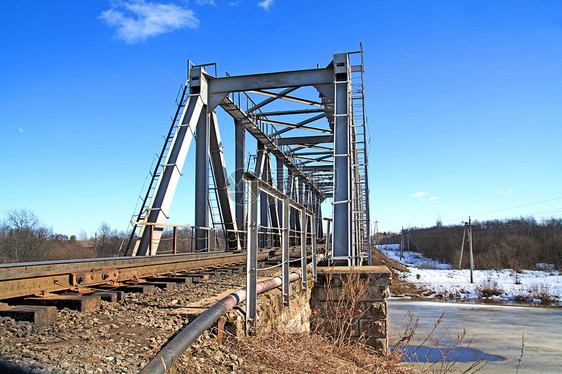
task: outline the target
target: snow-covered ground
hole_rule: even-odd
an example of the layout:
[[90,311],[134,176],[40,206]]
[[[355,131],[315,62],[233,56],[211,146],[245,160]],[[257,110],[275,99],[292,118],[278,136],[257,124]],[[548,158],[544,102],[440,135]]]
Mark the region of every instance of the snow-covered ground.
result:
[[402,259],[398,244],[376,246],[388,257],[394,259],[406,265],[410,271],[400,273],[400,278],[417,285],[425,289],[424,295],[430,297],[468,299],[473,299],[492,294],[497,294],[489,298],[501,300],[531,300],[539,303],[542,296],[544,302],[549,298],[558,301],[562,301],[562,277],[560,272],[551,270],[523,270],[520,274],[511,269],[495,270],[474,270],[473,277],[474,282],[470,284],[470,273],[469,269],[453,270],[451,266],[424,257],[418,252],[404,251]]

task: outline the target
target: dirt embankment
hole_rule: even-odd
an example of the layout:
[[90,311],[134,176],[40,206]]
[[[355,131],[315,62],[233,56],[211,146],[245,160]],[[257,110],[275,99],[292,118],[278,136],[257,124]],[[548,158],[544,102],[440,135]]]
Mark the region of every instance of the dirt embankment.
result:
[[390,291],[392,296],[401,297],[418,298],[422,297],[422,290],[415,285],[399,278],[398,272],[409,272],[408,268],[398,261],[388,258],[381,252],[375,249],[372,250],[373,265],[385,265],[391,270],[392,276],[392,281]]

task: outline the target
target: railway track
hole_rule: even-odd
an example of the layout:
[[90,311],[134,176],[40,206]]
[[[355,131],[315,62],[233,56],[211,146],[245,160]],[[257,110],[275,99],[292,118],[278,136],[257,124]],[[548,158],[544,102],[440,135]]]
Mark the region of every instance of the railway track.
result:
[[[246,276],[243,267],[246,262],[246,253],[223,252],[130,258],[112,258],[0,265],[0,294],[3,304],[0,309],[5,311],[15,308],[45,308],[50,310],[53,318],[37,322],[16,314],[0,316],[0,367],[5,360],[27,368],[37,367],[53,372],[135,372],[141,369],[171,336],[207,308],[205,302],[245,285]],[[78,299],[98,299],[92,308],[75,308],[52,300]],[[264,250],[259,253],[260,262],[280,256],[278,250]],[[117,300],[99,299],[100,290],[104,293],[121,294]],[[151,293],[143,292],[143,286],[153,289]],[[133,292],[119,291],[130,287]],[[39,305],[25,305],[28,301]],[[160,287],[165,284],[173,285],[173,287]],[[187,278],[193,282],[181,282]]]
[[[130,257],[100,258],[81,260],[55,261],[27,263],[20,263],[0,265],[0,300],[4,300],[33,295],[38,295],[69,290],[80,291],[87,288],[105,285],[114,287],[147,278],[167,274],[179,274],[192,271],[198,271],[244,264],[246,260],[246,254],[242,252],[213,252],[211,253],[199,253]],[[263,250],[259,256],[261,261],[275,255],[275,251],[269,251]]]
[[[0,265],[0,370],[6,360],[21,367],[46,369],[50,372],[121,372],[126,373],[138,371],[156,354],[167,340],[212,304],[207,303],[246,284],[245,268],[246,252],[216,252],[211,253],[164,255],[140,257],[102,258],[79,260],[8,264]],[[268,267],[268,263],[278,262],[282,252],[276,249],[260,251],[258,257],[262,267]],[[262,276],[273,276],[280,268],[263,271]],[[300,247],[292,249],[291,254],[297,258],[300,253]]]

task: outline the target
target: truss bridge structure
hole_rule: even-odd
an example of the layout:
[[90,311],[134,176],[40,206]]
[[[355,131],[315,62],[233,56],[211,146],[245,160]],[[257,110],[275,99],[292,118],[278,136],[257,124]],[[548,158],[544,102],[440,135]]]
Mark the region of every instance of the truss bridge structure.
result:
[[[278,246],[282,228],[282,203],[260,191],[258,222],[248,222],[248,189],[243,175],[248,172],[312,212],[315,222],[302,222],[306,230],[327,241],[332,260],[349,265],[360,265],[370,262],[368,153],[368,141],[363,84],[363,48],[359,51],[336,54],[326,66],[310,69],[235,76],[218,76],[215,65],[188,65],[188,80],[177,95],[175,112],[163,146],[131,222],[130,238],[122,245],[121,254],[128,256],[156,255],[162,242],[176,188],[186,167],[195,168],[194,224],[191,228],[193,251],[211,251],[213,238],[210,233],[215,232],[215,242],[219,239],[223,250],[245,250],[248,224],[258,224],[260,233],[259,246],[263,248]],[[290,231],[296,233],[301,231],[301,216],[289,213]],[[234,130],[234,144],[225,142],[221,135],[220,127]],[[187,152],[195,139],[195,165],[185,165]],[[219,124],[219,117],[233,120]],[[227,164],[233,166],[234,170],[227,171]]]

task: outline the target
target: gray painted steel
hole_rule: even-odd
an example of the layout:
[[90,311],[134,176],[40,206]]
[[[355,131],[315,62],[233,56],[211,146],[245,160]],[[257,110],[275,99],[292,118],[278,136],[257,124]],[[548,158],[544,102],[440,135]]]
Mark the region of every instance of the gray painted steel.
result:
[[239,239],[236,233],[238,226],[234,214],[234,210],[230,194],[230,188],[223,150],[216,113],[212,112],[210,115],[210,156],[212,163],[215,182],[215,186],[219,199],[219,205],[225,230],[234,230],[226,232],[227,248],[231,250],[241,249]]
[[[196,133],[197,137],[196,145],[195,176],[195,194],[197,198],[195,200],[195,226],[200,227],[209,227],[209,211],[208,207],[209,197],[209,152],[210,140],[209,133],[210,131],[209,116],[206,112],[205,106],[199,120]],[[208,235],[209,231],[201,229],[196,229],[195,244],[196,251],[209,250],[209,244]]]
[[282,238],[281,242],[282,256],[282,261],[283,297],[284,305],[288,306],[290,301],[289,273],[289,216],[289,198],[287,197],[282,200]]
[[307,280],[307,274],[306,270],[307,262],[307,232],[306,228],[307,226],[306,221],[307,223],[307,217],[306,213],[304,209],[300,210],[301,224],[301,261],[302,281],[302,285],[303,289],[307,289],[308,285]]
[[[184,165],[188,150],[198,123],[199,118],[203,110],[203,99],[198,95],[194,96],[190,96],[185,107],[180,124],[177,129],[169,152],[155,188],[156,191],[149,205],[146,222],[159,223],[163,223],[166,221],[173,197]],[[150,239],[150,229],[146,226],[141,226],[139,235],[140,239],[126,251],[128,255],[152,255],[156,254],[157,246],[152,246],[152,253],[149,253]],[[153,240],[158,242],[163,232],[160,230],[155,230]]]
[[333,203],[334,225],[333,248],[333,256],[342,259],[349,259],[351,248],[351,221],[350,217],[351,213],[350,194],[350,135],[349,112],[349,88],[348,73],[349,65],[347,55],[343,54],[333,56],[336,67],[335,72],[334,139],[334,199]]
[[245,130],[244,125],[239,121],[235,121],[235,139],[236,143],[235,150],[235,193],[236,215],[237,225],[241,228],[245,227],[245,204],[244,200],[245,196],[245,185],[242,179],[243,174],[245,170],[245,149],[246,151]]
[[[242,180],[246,164],[246,132],[257,140],[256,157],[253,172],[267,185],[273,185],[276,172],[276,191],[285,194],[312,213],[313,217],[303,217],[301,209],[291,205],[287,218],[283,216],[283,203],[272,198],[272,192],[260,187],[258,193],[261,197],[256,219],[256,232],[269,232],[272,241],[260,234],[258,246],[282,244],[283,223],[286,218],[292,230],[311,233],[310,244],[322,236],[322,212],[319,205],[328,197],[333,197],[333,233],[330,244],[335,258],[345,260],[350,264],[360,264],[369,240],[368,181],[367,172],[362,53],[360,65],[354,65],[350,56],[358,56],[353,52],[333,55],[333,61],[324,68],[238,76],[216,77],[210,75],[200,65],[190,68],[188,96],[181,118],[160,173],[154,176],[158,181],[147,210],[146,223],[164,223],[168,217],[168,212],[191,140],[197,132],[195,175],[195,226],[209,227],[209,163],[211,162],[222,222],[225,228],[232,231],[227,240],[228,249],[245,248],[251,243],[240,243],[235,230],[247,226],[246,213],[245,186]],[[234,119],[235,127],[235,190],[233,203],[230,196],[228,177],[215,110],[219,106]],[[150,229],[140,226],[140,238],[130,255],[156,254],[163,228],[156,225],[152,234]],[[196,248],[200,250],[207,248],[207,231],[196,229]],[[310,90],[303,92],[302,87],[315,87],[318,96],[310,95]],[[272,171],[271,156],[276,156],[276,170]],[[298,237],[288,239],[294,245],[298,243]],[[358,74],[360,73],[360,87],[356,86]]]
[[259,195],[258,180],[252,180],[248,182],[248,196],[249,202],[248,206],[247,237],[247,286],[248,298],[246,306],[246,318],[250,326],[255,320],[257,309],[257,290],[256,292],[258,263],[257,259],[258,245],[258,199]]

